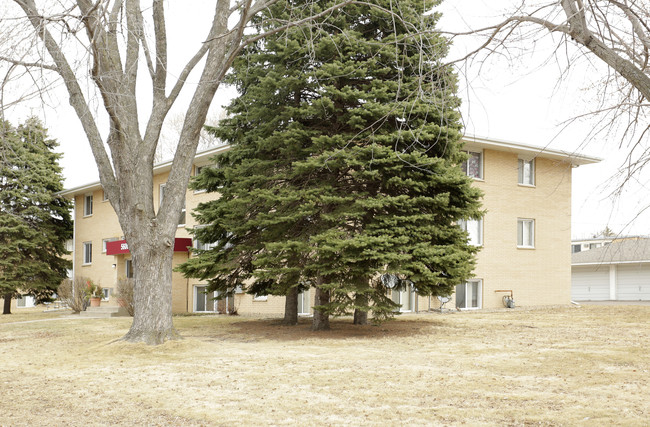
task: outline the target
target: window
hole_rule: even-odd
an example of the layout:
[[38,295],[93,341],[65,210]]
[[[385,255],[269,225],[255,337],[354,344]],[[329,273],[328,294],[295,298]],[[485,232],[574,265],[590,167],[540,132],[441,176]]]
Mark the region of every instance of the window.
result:
[[17,297],[16,306],[19,308],[24,308],[35,307],[35,300],[33,296],[25,295],[20,295]]
[[392,289],[391,290],[391,298],[393,302],[400,305],[399,310],[401,312],[407,312],[415,310],[415,299],[416,295],[412,283],[404,285],[401,289],[397,287]]
[[[179,218],[178,226],[184,226],[186,223],[186,209],[185,200],[183,200],[183,203]],[[160,194],[159,207],[161,206],[164,198],[166,183],[160,185]]]
[[107,243],[119,240],[118,238],[108,238],[102,240],[102,253],[106,253],[107,249]]
[[532,219],[518,219],[517,226],[517,246],[525,248],[534,248],[534,237],[535,221]]
[[133,264],[131,259],[125,261],[125,274],[126,278],[132,278],[134,277]]
[[299,315],[311,315],[310,306],[310,293],[309,289],[308,289],[298,294],[298,310],[297,310]]
[[460,309],[474,309],[481,308],[481,296],[482,288],[480,280],[470,280],[456,286],[456,290],[455,294],[456,298],[456,307]]
[[93,198],[92,194],[89,194],[84,196],[84,216],[89,216],[93,214]]
[[518,183],[522,185],[535,186],[534,173],[534,159],[529,160],[525,160],[520,158],[518,161]]
[[[202,170],[208,166],[195,166],[195,176],[199,176],[200,175]],[[195,192],[193,193],[202,193],[207,191],[204,189],[198,189],[193,191]]]
[[576,253],[581,252],[581,244],[573,244],[572,247],[572,253]]
[[195,286],[194,299],[195,302],[194,307],[194,312],[215,312],[215,302],[216,292],[207,292],[207,286]]
[[479,179],[483,179],[483,167],[482,152],[468,152],[469,157],[466,161],[461,164],[461,168],[466,175],[473,178]]
[[268,300],[268,296],[266,295],[259,295],[255,294],[253,300],[256,301],[266,301]]
[[462,230],[466,231],[468,234],[468,244],[475,246],[480,246],[484,243],[482,241],[483,227],[483,220],[469,219],[471,220],[460,220],[458,223]]
[[215,247],[216,243],[205,243],[197,239],[195,239],[194,242],[194,246],[196,249],[203,250],[209,250]]
[[103,200],[101,201],[105,202],[108,201],[108,195],[106,191],[104,189],[103,191]]
[[73,251],[74,247],[74,243],[72,239],[68,239],[67,241],[66,239],[66,251],[71,252]]
[[84,242],[83,245],[83,263],[84,265],[93,263],[92,262],[92,242]]
[[102,300],[104,301],[108,301],[111,293],[111,288],[103,288],[102,291],[103,291],[103,295]]

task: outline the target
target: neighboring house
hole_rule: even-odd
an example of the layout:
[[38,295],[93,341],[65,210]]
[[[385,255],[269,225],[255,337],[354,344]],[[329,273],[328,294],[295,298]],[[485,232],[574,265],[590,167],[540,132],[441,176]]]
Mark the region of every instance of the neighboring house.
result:
[[[571,259],[565,248],[569,245],[571,232],[571,176],[574,167],[600,161],[595,158],[520,144],[468,136],[465,147],[471,156],[461,167],[484,193],[483,205],[487,212],[485,218],[463,221],[460,225],[468,231],[471,243],[481,246],[474,278],[458,285],[452,299],[446,306],[470,309],[502,307],[502,296],[512,294],[518,306],[565,304],[570,303],[571,275]],[[108,304],[116,304],[113,294],[118,279],[133,275],[134,268],[116,216],[109,202],[105,200],[101,185],[97,182],[62,192],[75,201],[74,277],[88,276],[107,289]],[[236,310],[242,314],[282,315],[284,308],[284,297],[256,296],[239,293],[229,300],[213,301],[214,294],[205,295],[205,284],[195,279],[185,279],[180,273],[173,273],[173,313],[225,311]],[[174,264],[181,263],[191,255],[187,246],[206,247],[202,242],[192,241],[187,229],[197,225],[189,212],[201,202],[214,198],[215,194],[188,190],[186,194],[186,211],[182,213],[183,222],[178,229],[175,245]],[[440,303],[437,299],[417,295],[414,289],[390,290],[393,301],[401,305],[401,311],[420,311],[439,308]],[[171,165],[169,161],[154,167],[154,203],[158,206]],[[211,157],[227,150],[226,145],[196,154],[192,173],[196,174],[202,167],[208,166]],[[312,310],[314,292],[307,291],[299,296],[299,314],[308,315]]]
[[572,301],[591,301],[614,300],[629,301],[650,300],[650,238],[633,237],[635,238],[616,238],[610,244],[589,250],[572,254]]
[[597,237],[599,238],[594,238],[579,240],[575,240],[571,242],[571,253],[576,253],[586,251],[608,245],[615,239],[612,237]]

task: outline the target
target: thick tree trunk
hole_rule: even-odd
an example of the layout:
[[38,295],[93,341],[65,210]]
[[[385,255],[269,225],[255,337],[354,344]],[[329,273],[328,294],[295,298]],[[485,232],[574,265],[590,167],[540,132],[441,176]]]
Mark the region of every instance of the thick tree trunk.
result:
[[4,295],[3,315],[4,314],[11,314],[11,310],[10,312],[11,306],[12,294],[10,293],[8,293]]
[[[367,325],[368,321],[368,311],[359,309],[355,307],[353,324],[358,325]],[[368,307],[368,298],[366,295],[358,294],[355,297],[355,305],[358,307]]]
[[174,327],[172,319],[172,268],[173,248],[164,245],[146,244],[142,241],[140,245],[134,244],[132,253],[134,269],[134,314],[132,326],[123,339],[130,342],[141,342],[151,345],[163,344],[166,340],[181,339]]
[[285,310],[284,315],[283,324],[292,326],[298,324],[298,288],[294,286],[289,291],[286,296],[285,305]]
[[[320,311],[315,308],[313,317],[312,330],[317,331],[326,330],[330,329],[329,317],[328,313]],[[315,288],[315,306],[324,305],[328,304],[330,298],[329,291],[322,289],[319,285],[322,281],[322,279],[318,279],[318,284]]]

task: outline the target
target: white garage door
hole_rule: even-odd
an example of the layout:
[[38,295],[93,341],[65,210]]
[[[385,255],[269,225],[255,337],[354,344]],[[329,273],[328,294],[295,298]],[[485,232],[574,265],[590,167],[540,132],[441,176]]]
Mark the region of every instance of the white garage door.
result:
[[617,300],[650,300],[650,265],[619,265],[617,272]]
[[573,301],[590,301],[609,300],[609,266],[586,266],[584,267],[572,267],[572,290],[571,295]]

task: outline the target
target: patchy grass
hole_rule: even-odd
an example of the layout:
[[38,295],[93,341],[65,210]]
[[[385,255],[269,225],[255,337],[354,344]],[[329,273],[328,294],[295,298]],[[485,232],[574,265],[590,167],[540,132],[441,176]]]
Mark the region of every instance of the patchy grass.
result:
[[311,333],[307,319],[295,327],[282,327],[275,321],[224,316],[186,316],[174,318],[176,326],[185,339],[154,347],[116,342],[130,327],[129,318],[89,319],[57,316],[61,320],[25,323],[2,321],[0,330],[0,425],[297,425],[379,425],[424,424],[447,425],[647,425],[650,415],[650,306],[587,306],[576,308],[412,315],[378,326],[355,327],[346,319],[334,322],[332,332]]
[[43,304],[36,307],[13,309],[11,315],[0,315],[0,325],[6,323],[10,323],[32,321],[47,320],[55,318],[60,318],[71,315],[72,311],[67,309],[57,310],[48,310]]

